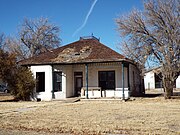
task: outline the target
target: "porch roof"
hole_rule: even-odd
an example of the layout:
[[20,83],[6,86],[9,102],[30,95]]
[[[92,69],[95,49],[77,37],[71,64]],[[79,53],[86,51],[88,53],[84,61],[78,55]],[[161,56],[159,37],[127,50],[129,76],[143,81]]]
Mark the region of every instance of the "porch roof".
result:
[[21,65],[28,65],[55,64],[69,64],[82,63],[107,62],[126,61],[132,62],[131,60],[113,50],[99,42],[98,40],[94,39],[80,39],[80,40],[61,47],[52,50],[30,58],[23,60],[18,63]]

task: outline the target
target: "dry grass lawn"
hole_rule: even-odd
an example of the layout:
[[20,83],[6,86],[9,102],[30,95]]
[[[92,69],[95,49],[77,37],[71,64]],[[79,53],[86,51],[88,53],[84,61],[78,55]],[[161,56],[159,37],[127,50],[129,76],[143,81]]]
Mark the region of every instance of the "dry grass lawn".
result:
[[161,135],[169,134],[176,135],[180,134],[180,99],[164,100],[163,97],[157,97],[155,98],[136,98],[136,100],[124,102],[120,101],[88,101],[84,100],[79,102],[73,103],[65,103],[61,101],[43,102],[0,102],[0,130],[13,131],[17,134],[23,134],[21,133],[27,134],[25,131],[36,134],[43,132],[42,134],[60,134],[64,133],[71,134],[133,134],[163,134]]
[[14,99],[14,98],[10,93],[6,93],[0,92],[0,101],[9,101]]

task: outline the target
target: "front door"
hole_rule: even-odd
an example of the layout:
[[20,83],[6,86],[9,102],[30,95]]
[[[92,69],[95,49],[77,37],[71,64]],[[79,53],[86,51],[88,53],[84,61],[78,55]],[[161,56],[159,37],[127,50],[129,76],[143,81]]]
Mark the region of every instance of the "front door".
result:
[[74,72],[74,88],[75,92],[74,96],[80,96],[81,94],[81,89],[83,86],[83,76],[82,72]]

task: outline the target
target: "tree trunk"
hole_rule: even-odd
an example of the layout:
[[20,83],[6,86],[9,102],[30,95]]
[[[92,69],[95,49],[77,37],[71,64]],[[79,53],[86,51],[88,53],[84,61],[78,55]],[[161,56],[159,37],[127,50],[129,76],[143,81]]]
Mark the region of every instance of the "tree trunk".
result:
[[172,81],[168,78],[164,78],[166,79],[163,79],[163,85],[165,93],[164,94],[165,99],[170,99],[173,94],[174,81]]

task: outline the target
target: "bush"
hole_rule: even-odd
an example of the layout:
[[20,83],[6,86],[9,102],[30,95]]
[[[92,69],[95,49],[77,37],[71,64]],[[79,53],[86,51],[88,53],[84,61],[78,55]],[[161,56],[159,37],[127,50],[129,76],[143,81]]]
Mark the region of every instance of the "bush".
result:
[[14,95],[15,99],[20,100],[30,100],[30,98],[33,92],[33,90],[35,86],[35,81],[33,77],[32,72],[26,67],[18,66],[16,62],[16,58],[15,55],[7,53],[2,50],[0,50],[0,78],[6,83],[8,83],[8,86],[10,90],[10,92]]
[[12,93],[15,97],[15,99],[22,100],[26,100],[24,101],[30,100],[31,95],[32,97],[34,86],[35,88],[35,81],[34,81],[32,73],[28,68],[24,67],[18,67],[16,70],[18,71],[14,74],[14,78],[17,78],[15,79],[15,83],[16,84],[12,85]]

